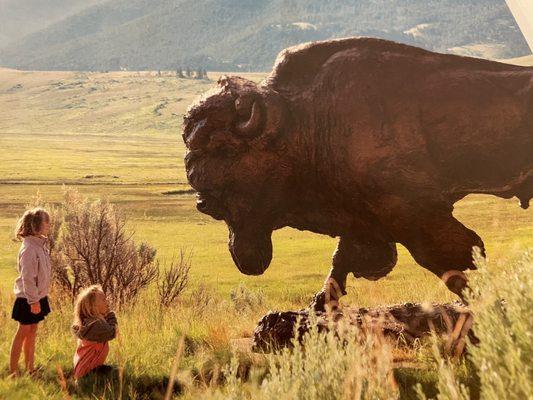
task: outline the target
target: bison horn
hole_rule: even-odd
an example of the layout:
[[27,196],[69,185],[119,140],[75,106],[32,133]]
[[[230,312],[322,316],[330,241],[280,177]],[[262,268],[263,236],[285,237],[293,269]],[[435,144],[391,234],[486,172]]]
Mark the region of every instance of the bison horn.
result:
[[[261,106],[259,101],[255,100],[252,105],[251,110],[250,118],[246,121],[238,123],[236,127],[236,131],[240,136],[251,137],[255,136],[261,125],[263,117],[262,112]],[[235,105],[237,109],[242,108],[242,104],[238,98]]]

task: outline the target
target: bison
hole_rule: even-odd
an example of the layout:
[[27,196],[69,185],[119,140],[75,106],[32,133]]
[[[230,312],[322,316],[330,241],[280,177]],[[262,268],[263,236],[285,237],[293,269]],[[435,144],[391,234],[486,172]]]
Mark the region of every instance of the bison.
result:
[[244,274],[259,275],[266,270],[272,259],[272,231],[288,226],[339,238],[329,275],[313,303],[316,309],[322,309],[329,291],[334,303],[344,293],[348,273],[375,281],[392,271],[397,259],[396,242],[406,247],[418,264],[444,279],[449,289],[460,296],[467,283],[463,270],[475,268],[472,252],[477,245],[484,253],[482,239],[452,216],[454,203],[470,193],[484,193],[506,198],[516,196],[525,210],[533,193],[533,68],[428,51],[416,47],[373,38],[347,38],[302,44],[285,49],[278,55],[272,73],[258,84],[238,76],[220,76],[217,86],[192,104],[184,117],[183,136],[187,149],[185,165],[189,182],[198,193],[197,210],[226,222],[229,229],[229,250],[238,269]]

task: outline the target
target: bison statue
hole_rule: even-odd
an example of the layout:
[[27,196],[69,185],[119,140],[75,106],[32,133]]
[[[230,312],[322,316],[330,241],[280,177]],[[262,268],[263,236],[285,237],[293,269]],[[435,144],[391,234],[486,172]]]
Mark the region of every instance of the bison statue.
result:
[[383,277],[393,269],[397,260],[396,243],[404,245],[418,264],[444,279],[449,289],[460,296],[467,283],[463,270],[475,268],[472,248],[479,247],[484,252],[481,238],[452,215],[454,203],[470,193],[484,193],[506,198],[516,196],[522,208],[526,209],[533,194],[533,68],[428,51],[416,47],[373,38],[347,38],[302,44],[285,49],[278,55],[272,72],[259,84],[237,76],[221,76],[216,87],[204,94],[189,107],[183,121],[183,136],[187,149],[185,165],[189,182],[198,193],[197,210],[226,222],[229,229],[229,250],[238,269],[244,274],[259,275],[266,270],[272,259],[271,232],[287,226],[340,238],[328,277],[313,303],[316,309],[323,309],[329,292],[333,304],[344,293],[347,274],[374,280]]

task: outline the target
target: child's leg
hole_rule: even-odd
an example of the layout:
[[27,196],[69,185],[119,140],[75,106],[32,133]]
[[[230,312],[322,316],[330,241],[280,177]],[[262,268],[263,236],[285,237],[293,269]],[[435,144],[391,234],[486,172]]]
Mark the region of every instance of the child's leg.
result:
[[26,370],[31,373],[34,369],[34,362],[35,344],[38,324],[29,324],[30,329],[24,341],[24,346],[23,344],[24,350],[25,362]]
[[18,364],[23,345],[24,342],[31,329],[31,325],[24,325],[19,323],[18,329],[13,339],[10,356],[10,374],[18,374]]

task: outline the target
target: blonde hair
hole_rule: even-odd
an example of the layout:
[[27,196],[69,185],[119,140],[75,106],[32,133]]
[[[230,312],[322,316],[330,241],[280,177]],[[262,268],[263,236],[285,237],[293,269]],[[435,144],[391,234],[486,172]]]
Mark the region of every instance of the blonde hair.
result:
[[40,207],[36,207],[26,211],[18,221],[16,226],[15,233],[15,237],[20,240],[25,237],[33,235],[38,235],[41,229],[43,221],[50,222],[50,215],[44,208]]
[[92,285],[82,290],[77,296],[74,308],[74,317],[73,326],[82,326],[84,320],[88,318],[97,318],[101,317],[101,316],[96,309],[96,296],[98,292],[104,294],[101,285]]

